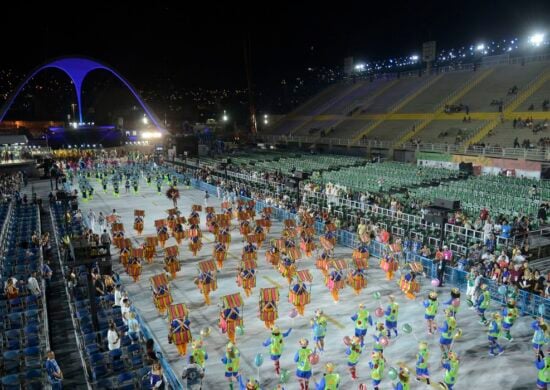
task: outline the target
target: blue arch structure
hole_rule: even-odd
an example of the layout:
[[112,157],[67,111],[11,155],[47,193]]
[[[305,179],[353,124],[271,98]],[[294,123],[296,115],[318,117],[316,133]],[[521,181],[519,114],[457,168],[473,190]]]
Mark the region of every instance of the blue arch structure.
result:
[[139,94],[131,84],[119,73],[112,68],[95,60],[81,57],[63,57],[48,62],[35,68],[17,87],[10,96],[0,112],[0,122],[2,122],[7,112],[10,108],[16,98],[29,81],[37,74],[42,71],[49,68],[56,68],[61,70],[69,76],[75,86],[80,122],[83,123],[82,110],[82,98],[81,94],[83,81],[90,72],[99,69],[108,71],[118,78],[129,90],[132,93],[153,123],[159,130],[164,132],[165,130],[160,124],[160,122],[152,110],[143,100]]

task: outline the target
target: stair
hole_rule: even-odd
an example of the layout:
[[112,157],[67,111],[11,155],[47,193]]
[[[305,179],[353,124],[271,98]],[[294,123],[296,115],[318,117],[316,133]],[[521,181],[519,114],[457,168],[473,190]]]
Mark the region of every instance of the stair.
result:
[[[510,114],[528,98],[545,84],[550,78],[550,69],[546,69],[537,76],[522,93],[517,96],[504,110],[502,114],[505,117]],[[483,126],[478,133],[468,140],[467,144],[470,145],[475,144],[479,142],[488,135],[488,133],[496,127],[501,121],[500,119],[496,119]]]
[[540,88],[550,79],[550,69],[546,69],[546,70],[540,73],[530,84],[523,92],[518,95],[516,99],[513,100],[510,104],[506,106],[504,112],[507,113],[515,111],[522,103]]
[[[55,234],[49,209],[42,210],[41,214],[42,232],[48,232],[51,238],[51,244],[52,248],[49,263],[53,273],[49,288],[47,290],[47,305],[49,326],[50,344],[50,349],[55,352],[56,359],[64,375],[63,387],[72,389],[83,390],[89,389],[77,344],[75,335],[75,331],[70,313],[69,303],[65,287],[65,281],[61,269],[60,259],[58,257],[58,249],[54,238]],[[43,198],[43,204],[47,205],[48,200]]]
[[451,105],[457,102],[470,91],[478,85],[482,81],[494,72],[494,68],[489,68],[483,72],[477,77],[468,81],[463,87],[457,90],[445,99],[435,108],[433,116],[422,121],[415,126],[415,132],[408,132],[395,143],[394,147],[405,143],[422,130],[438,116],[443,114],[446,105]]
[[[357,141],[366,136],[370,133],[383,122],[389,119],[391,115],[395,113],[432,85],[434,83],[438,81],[444,75],[440,74],[425,83],[419,88],[412,93],[408,95],[403,99],[398,102],[388,110],[388,112],[380,119],[371,124],[364,129],[360,131],[353,141]],[[377,95],[377,96],[384,92],[396,83],[397,83],[397,79],[393,82]]]

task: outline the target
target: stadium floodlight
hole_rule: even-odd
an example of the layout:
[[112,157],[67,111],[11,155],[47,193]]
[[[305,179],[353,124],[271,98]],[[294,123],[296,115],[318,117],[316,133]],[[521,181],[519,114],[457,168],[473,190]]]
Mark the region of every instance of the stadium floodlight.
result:
[[414,62],[418,61],[419,60],[419,56],[415,54],[415,55],[410,56],[410,60]]
[[531,35],[528,40],[531,45],[537,47],[544,43],[544,37],[545,37],[543,33],[536,33],[532,35]]
[[147,116],[144,115],[142,119],[143,122],[146,126],[149,122],[149,121],[147,117]]
[[355,70],[358,71],[364,71],[366,66],[364,65],[366,64],[361,63],[360,64],[356,64],[355,66]]
[[478,44],[476,46],[476,51],[484,51],[485,47],[486,46],[482,43]]
[[229,119],[228,115],[227,115],[225,110],[224,110],[222,118],[223,122],[227,122]]

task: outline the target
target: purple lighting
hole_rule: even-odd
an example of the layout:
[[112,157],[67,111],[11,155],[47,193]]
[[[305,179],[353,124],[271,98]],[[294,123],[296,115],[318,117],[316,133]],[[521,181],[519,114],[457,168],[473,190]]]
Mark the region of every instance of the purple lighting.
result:
[[81,124],[83,122],[81,94],[82,84],[86,76],[92,71],[99,69],[108,71],[118,78],[130,91],[138,101],[146,113],[153,123],[160,131],[164,131],[157,117],[148,106],[141,98],[133,86],[121,75],[113,69],[97,61],[85,58],[72,57],[70,58],[62,58],[51,61],[34,69],[29,76],[24,79],[10,96],[0,112],[0,122],[2,122],[7,112],[16,98],[24,87],[33,77],[44,69],[53,68],[60,69],[68,75],[74,84],[77,98],[79,119]]

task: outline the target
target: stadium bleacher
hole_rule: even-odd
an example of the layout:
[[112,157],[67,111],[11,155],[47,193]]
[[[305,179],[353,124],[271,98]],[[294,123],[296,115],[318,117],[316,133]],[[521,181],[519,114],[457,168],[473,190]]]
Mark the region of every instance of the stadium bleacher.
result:
[[[364,135],[367,139],[391,140],[398,144],[412,140],[434,144],[457,143],[456,135],[441,138],[440,134],[456,129],[462,129],[467,133],[457,144],[464,145],[482,141],[511,147],[508,123],[515,117],[534,115],[540,121],[548,118],[543,104],[550,96],[547,59],[523,63],[516,61],[505,64],[481,66],[474,70],[460,70],[420,77],[409,76],[398,79],[377,79],[371,82],[341,83],[329,87],[281,120],[268,131],[272,134],[305,137],[316,143],[329,143],[328,139],[350,139],[358,143]],[[461,122],[465,116],[471,117],[469,122]],[[493,140],[488,138],[497,135]]]

